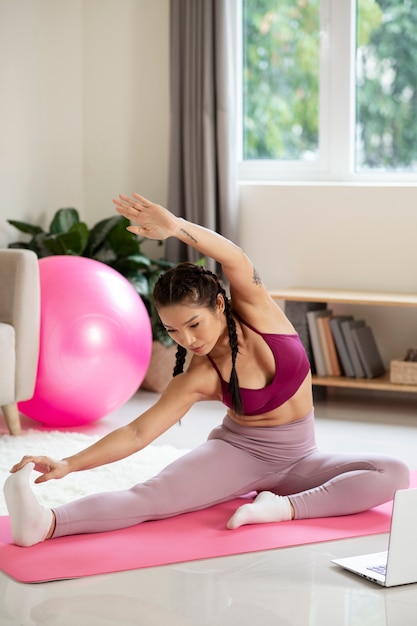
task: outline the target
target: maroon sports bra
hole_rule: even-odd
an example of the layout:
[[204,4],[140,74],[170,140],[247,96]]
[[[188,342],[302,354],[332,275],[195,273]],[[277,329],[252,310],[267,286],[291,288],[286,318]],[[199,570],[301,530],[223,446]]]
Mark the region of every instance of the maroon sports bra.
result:
[[[243,414],[249,416],[262,414],[273,410],[281,406],[294,395],[307,375],[310,369],[310,364],[303,345],[298,334],[280,334],[262,333],[240,318],[242,323],[263,338],[272,351],[275,362],[275,374],[273,380],[263,388],[257,389],[240,388],[243,410]],[[232,408],[231,395],[228,391],[228,383],[223,379],[217,366],[211,357],[206,355],[215,369],[221,381],[223,402],[227,407]]]

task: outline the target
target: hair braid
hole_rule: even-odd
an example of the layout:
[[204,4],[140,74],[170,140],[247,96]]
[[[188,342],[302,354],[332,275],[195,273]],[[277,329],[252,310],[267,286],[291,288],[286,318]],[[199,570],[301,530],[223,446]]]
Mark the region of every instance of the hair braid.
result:
[[177,347],[176,356],[176,362],[173,371],[173,377],[174,377],[183,372],[185,360],[186,359],[187,351],[183,346],[178,345]]
[[233,409],[238,415],[242,415],[242,402],[240,393],[239,382],[236,369],[236,360],[238,352],[238,341],[236,325],[228,299],[225,291],[219,282],[219,291],[223,296],[225,304],[225,315],[228,328],[229,340],[232,356],[232,367],[229,381],[228,390],[231,395]]

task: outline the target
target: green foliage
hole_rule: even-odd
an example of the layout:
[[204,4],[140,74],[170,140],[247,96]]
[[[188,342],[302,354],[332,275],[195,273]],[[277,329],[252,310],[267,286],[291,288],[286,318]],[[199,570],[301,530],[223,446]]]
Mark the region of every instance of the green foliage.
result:
[[[394,169],[411,169],[417,165],[417,33],[415,25],[417,21],[417,4],[412,0],[395,1],[391,0],[380,0],[374,2],[362,0],[360,6],[375,5],[373,13],[372,28],[368,28],[369,32],[367,44],[359,48],[357,69],[359,78],[357,96],[357,116],[360,132],[360,151],[358,159],[360,165],[367,168]],[[358,22],[361,30],[365,28],[360,25],[370,20],[369,13],[360,10]]]
[[249,159],[298,159],[305,155],[317,152],[319,111],[319,31],[319,0],[243,0],[243,30],[244,50],[243,70],[244,90],[244,158]]
[[141,297],[148,311],[152,327],[153,339],[159,341],[165,345],[171,345],[173,342],[162,325],[155,308],[152,294],[154,285],[160,274],[174,264],[167,261],[151,259],[140,249],[146,238],[140,238],[126,230],[129,221],[121,215],[102,220],[90,229],[85,223],[80,221],[78,211],[73,208],[61,208],[55,213],[47,232],[38,226],[15,220],[7,221],[25,235],[31,236],[28,242],[17,241],[9,244],[9,248],[24,248],[33,250],[39,258],[56,255],[70,255],[87,257],[105,263],[119,272],[130,282]]
[[383,13],[380,6],[376,0],[360,0],[358,8],[358,12],[356,42],[357,46],[360,48],[369,44],[373,31],[380,26],[383,18]]
[[[243,150],[245,159],[313,159],[318,152],[319,123],[320,1],[316,0],[243,0]],[[361,168],[413,170],[417,165],[417,2],[413,0],[357,0],[356,60],[356,136],[357,165]]]

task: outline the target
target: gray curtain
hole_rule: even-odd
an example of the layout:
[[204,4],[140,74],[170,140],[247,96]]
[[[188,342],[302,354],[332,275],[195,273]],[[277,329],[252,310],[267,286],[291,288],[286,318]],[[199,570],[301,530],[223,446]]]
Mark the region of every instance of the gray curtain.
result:
[[[235,108],[233,31],[232,24],[234,3],[229,0],[171,0],[170,9],[170,93],[171,103],[168,208],[175,214],[214,230],[236,242],[237,183],[235,149]],[[173,261],[188,260],[195,261],[199,254],[175,240],[168,240],[166,254]]]

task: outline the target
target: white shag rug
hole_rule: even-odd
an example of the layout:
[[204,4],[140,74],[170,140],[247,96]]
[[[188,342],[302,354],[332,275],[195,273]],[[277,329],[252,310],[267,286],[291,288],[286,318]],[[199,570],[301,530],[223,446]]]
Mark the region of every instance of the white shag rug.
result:
[[[51,480],[39,485],[33,485],[33,490],[40,502],[49,507],[55,506],[94,493],[128,488],[153,476],[170,463],[185,454],[188,450],[175,448],[168,445],[161,446],[151,445],[141,451],[121,461],[93,469],[71,474],[59,480]],[[63,458],[79,451],[97,441],[100,437],[73,432],[51,431],[29,431],[21,436],[0,435],[0,484],[2,488],[12,466],[26,454],[45,455],[54,458]],[[0,515],[8,515],[2,489],[0,495]],[[33,481],[40,474],[33,472]]]

